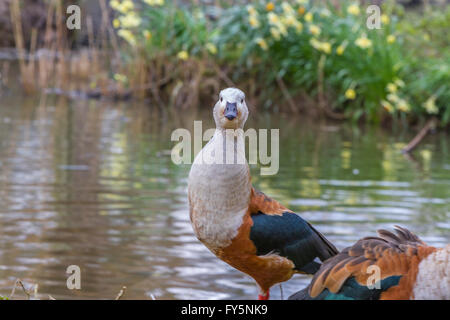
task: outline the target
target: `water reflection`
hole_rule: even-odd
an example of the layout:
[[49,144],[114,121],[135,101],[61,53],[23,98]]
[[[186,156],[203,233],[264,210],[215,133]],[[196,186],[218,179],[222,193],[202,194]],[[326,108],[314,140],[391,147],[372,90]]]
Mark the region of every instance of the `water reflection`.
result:
[[[203,129],[213,126],[209,113],[187,113],[181,117],[174,111],[151,108],[146,104],[118,103],[91,101],[69,102],[62,98],[48,97],[44,100],[3,98],[0,104],[0,230],[0,294],[8,295],[16,278],[39,284],[40,298],[47,298],[48,293],[57,298],[114,298],[123,285],[128,286],[124,298],[148,299],[153,295],[158,299],[222,299],[255,298],[256,290],[252,280],[217,259],[194,238],[189,222],[186,195],[188,166],[176,166],[171,161],[169,151],[174,144],[169,140],[172,130],[179,127],[192,128],[194,119],[204,119]],[[406,158],[399,151],[412,136],[402,132],[387,132],[371,129],[355,129],[326,124],[317,124],[280,116],[253,115],[248,124],[252,128],[280,128],[280,170],[278,175],[261,177],[258,166],[252,166],[254,184],[312,222],[341,249],[364,235],[371,235],[378,228],[401,224],[419,233],[425,241],[438,246],[450,242],[450,170],[448,137],[442,134],[429,137],[412,158]],[[80,265],[82,272],[82,291],[71,291],[66,288],[66,267],[72,264]],[[282,287],[285,296],[309,282],[307,277],[297,276]],[[274,298],[280,298],[280,291],[276,287],[271,291]]]

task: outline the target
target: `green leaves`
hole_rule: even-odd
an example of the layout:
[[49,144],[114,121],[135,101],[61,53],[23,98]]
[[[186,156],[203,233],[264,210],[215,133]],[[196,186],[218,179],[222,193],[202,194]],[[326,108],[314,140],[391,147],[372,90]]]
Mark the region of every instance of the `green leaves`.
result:
[[[229,77],[238,83],[254,81],[261,87],[256,89],[263,94],[268,94],[268,88],[277,88],[277,78],[282,78],[292,95],[305,91],[313,97],[322,90],[324,94],[332,98],[332,108],[356,119],[363,117],[369,121],[378,122],[384,117],[403,114],[402,118],[426,117],[430,114],[424,106],[425,101],[435,103],[443,123],[448,123],[450,116],[449,96],[450,88],[448,41],[443,30],[448,30],[450,10],[427,12],[425,16],[410,23],[404,18],[398,19],[392,12],[409,16],[398,7],[389,2],[382,8],[381,29],[367,29],[365,7],[359,7],[355,1],[343,1],[336,7],[329,3],[310,2],[306,4],[282,1],[272,1],[274,5],[267,9],[267,1],[253,2],[251,6],[206,7],[188,5],[178,6],[167,0],[164,6],[144,6],[139,12],[143,22],[141,27],[151,32],[151,41],[147,41],[144,48],[149,59],[157,55],[172,58],[201,59],[213,55],[215,63],[228,67]],[[436,39],[437,48],[430,51],[423,41],[431,36]],[[394,94],[386,89],[397,81],[406,83]],[[428,110],[435,110],[433,106],[428,105]],[[352,89],[351,96],[345,93]],[[323,65],[319,65],[322,56]],[[390,93],[392,100],[387,99]]]

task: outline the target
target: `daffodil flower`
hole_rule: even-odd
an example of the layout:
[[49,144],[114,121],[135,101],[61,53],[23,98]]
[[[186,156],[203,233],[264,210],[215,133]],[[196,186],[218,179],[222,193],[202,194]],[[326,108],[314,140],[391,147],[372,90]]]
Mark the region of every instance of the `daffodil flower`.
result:
[[389,24],[390,20],[389,16],[385,14],[382,14],[380,18],[381,18],[381,22],[384,24]]
[[321,31],[320,27],[319,27],[315,25],[310,25],[309,27],[309,31],[310,31],[312,35],[317,36],[321,33]]
[[360,10],[358,5],[357,4],[353,4],[351,5],[347,8],[347,12],[352,15],[356,15],[355,16],[360,14]]
[[263,38],[259,37],[260,38],[256,38],[255,41],[264,51],[268,50],[268,46],[266,41]]
[[115,81],[123,83],[126,83],[127,81],[127,77],[125,75],[117,73],[115,73],[113,77]]
[[389,83],[386,87],[387,91],[391,93],[393,93],[397,92],[397,86],[393,83]]
[[142,0],[146,3],[151,6],[162,6],[164,4],[164,0]]
[[254,28],[258,28],[260,27],[260,23],[257,16],[255,15],[250,15],[249,18],[249,24],[252,25],[250,26]]
[[206,46],[207,50],[212,54],[215,55],[217,52],[218,51],[216,46],[212,43],[207,43]]
[[280,32],[277,28],[273,27],[269,29],[271,30],[270,31],[272,35],[275,39],[276,40],[280,40],[281,36]]
[[113,27],[117,29],[120,27],[120,23],[119,18],[118,20],[117,18],[113,20]]
[[145,30],[144,29],[143,34],[146,40],[150,40],[152,36],[152,34],[149,30]]
[[295,12],[291,5],[289,3],[285,2],[283,2],[281,6],[282,6],[283,12],[287,15],[293,15]]
[[355,41],[355,44],[359,47],[363,49],[366,49],[372,46],[372,41],[365,36],[363,36],[359,38]]
[[331,44],[328,42],[321,42],[314,38],[313,37],[310,41],[311,46],[315,48],[316,50],[324,52],[324,53],[329,54],[331,53]]
[[120,25],[124,28],[134,28],[138,27],[141,23],[141,19],[137,14],[133,12],[134,13],[129,13],[122,16],[118,18],[120,22]]
[[399,87],[404,87],[405,85],[404,81],[400,80],[402,79],[396,78],[395,77],[394,83]]
[[391,103],[390,103],[387,101],[383,100],[382,99],[381,104],[385,110],[389,112],[389,113],[393,113],[394,112],[394,108]]
[[400,99],[400,100],[397,105],[398,110],[402,111],[403,112],[407,113],[411,110],[410,106],[404,99]]
[[306,22],[312,22],[313,18],[313,14],[310,12],[309,12],[305,14],[305,18],[304,18]]
[[423,106],[429,115],[430,114],[436,114],[440,111],[439,110],[436,104],[435,105],[436,97],[434,96],[430,96],[423,104]]
[[189,57],[189,55],[187,51],[183,50],[184,51],[180,51],[177,55],[177,56],[179,59],[184,61],[188,59]]
[[249,15],[256,15],[257,13],[256,9],[253,7],[255,6],[249,5],[245,8],[247,8],[247,13],[248,11]]
[[399,100],[400,100],[398,96],[392,93],[387,95],[387,99],[392,102],[395,103],[399,102]]
[[351,100],[355,99],[356,95],[356,93],[354,89],[353,89],[350,88],[345,91],[345,97],[350,100]]
[[390,44],[394,43],[396,39],[397,38],[393,35],[389,35],[387,38],[387,42]]
[[125,29],[121,29],[118,31],[118,35],[128,42],[130,45],[135,46],[136,44],[136,40],[134,34],[129,30]]
[[279,16],[272,12],[270,12],[267,16],[270,24],[276,24],[280,22]]

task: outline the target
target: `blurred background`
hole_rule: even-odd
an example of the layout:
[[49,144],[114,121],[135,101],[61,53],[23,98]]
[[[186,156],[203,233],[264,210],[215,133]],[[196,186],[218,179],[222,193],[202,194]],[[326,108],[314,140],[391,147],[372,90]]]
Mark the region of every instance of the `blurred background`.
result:
[[[195,238],[190,225],[186,191],[189,165],[174,165],[170,159],[172,130],[179,128],[193,129],[193,120],[203,120],[203,129],[214,127],[211,110],[222,87],[235,86],[245,90],[250,111],[247,128],[280,128],[280,172],[273,176],[260,176],[258,165],[251,167],[254,185],[307,219],[341,249],[381,228],[392,228],[394,223],[411,229],[430,245],[441,246],[450,242],[450,52],[449,47],[450,1],[306,1],[231,1],[103,0],[85,1],[5,0],[0,3],[0,299],[9,297],[18,278],[35,299],[114,299],[122,286],[127,286],[123,299],[253,299],[257,293],[253,281],[216,258]],[[81,290],[68,290],[66,268],[73,264],[81,266]],[[283,285],[284,298],[308,284],[309,278],[300,274]],[[27,296],[19,287],[12,298],[25,300]],[[367,11],[369,5],[379,6],[379,15]],[[272,288],[272,298],[281,299],[279,288]],[[78,6],[80,15],[66,10],[70,5]]]

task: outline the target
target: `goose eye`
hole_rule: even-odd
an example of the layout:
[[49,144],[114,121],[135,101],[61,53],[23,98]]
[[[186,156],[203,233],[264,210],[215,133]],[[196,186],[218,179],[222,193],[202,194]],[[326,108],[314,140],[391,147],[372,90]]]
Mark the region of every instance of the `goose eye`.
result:
[[245,102],[243,101],[245,100],[241,99],[241,103]]
[[223,100],[222,96],[221,98],[220,96],[220,102],[224,101]]

